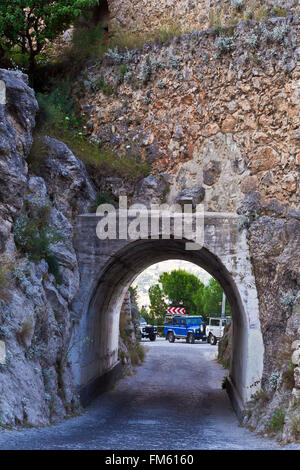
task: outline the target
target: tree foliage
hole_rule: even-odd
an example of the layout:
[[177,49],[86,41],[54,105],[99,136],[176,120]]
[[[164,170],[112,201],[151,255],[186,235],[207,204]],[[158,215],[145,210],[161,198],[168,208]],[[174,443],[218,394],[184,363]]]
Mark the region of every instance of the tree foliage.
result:
[[[202,295],[202,308],[203,316],[206,317],[212,315],[220,315],[222,311],[222,301],[223,291],[219,283],[213,278],[211,278],[208,285],[204,287]],[[229,315],[230,313],[230,307],[227,301],[226,306],[225,313]]]
[[[192,315],[202,315],[205,320],[212,315],[221,315],[223,290],[218,282],[212,277],[206,286],[196,276],[183,270],[175,270],[170,273],[166,272],[161,275],[159,279],[161,286],[157,284],[149,288],[150,310],[146,320],[152,323],[161,324],[165,317],[167,310],[169,301],[170,305],[176,307],[181,306],[186,308],[187,314]],[[226,304],[226,314],[230,315],[230,308],[228,302]]]
[[195,297],[198,292],[202,292],[204,285],[196,276],[183,270],[175,270],[169,273],[165,272],[160,276],[159,280],[162,286],[162,290],[171,302],[171,306],[181,306],[186,308],[188,314],[199,314],[199,301],[197,304]]
[[163,323],[167,310],[168,305],[164,294],[162,290],[159,285],[160,284],[155,284],[149,288],[150,307],[148,317],[148,321],[152,324],[160,325]]
[[47,41],[53,41],[60,34],[68,28],[73,21],[81,15],[88,9],[99,3],[99,0],[61,0],[57,1],[49,0],[1,0],[0,5],[0,48],[3,51],[10,51],[17,47],[23,55],[28,54],[29,70],[33,71],[35,64],[35,58],[41,51]]

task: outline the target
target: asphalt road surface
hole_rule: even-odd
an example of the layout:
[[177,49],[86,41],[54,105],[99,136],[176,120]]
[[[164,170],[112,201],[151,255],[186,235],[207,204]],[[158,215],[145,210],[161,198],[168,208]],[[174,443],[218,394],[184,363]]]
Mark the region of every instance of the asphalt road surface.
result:
[[[257,436],[239,425],[226,393],[220,386],[226,372],[216,361],[217,346],[213,346],[200,342],[190,345],[181,340],[171,344],[163,339],[158,338],[156,342],[142,341],[147,350],[146,362],[136,370],[136,374],[121,380],[114,388],[97,399],[81,416],[68,420],[61,424],[45,428],[16,431],[0,431],[0,449],[77,449],[138,450],[142,449],[155,450],[230,449],[242,450],[247,449],[281,449],[276,442]],[[290,445],[284,448],[300,449],[300,445]]]

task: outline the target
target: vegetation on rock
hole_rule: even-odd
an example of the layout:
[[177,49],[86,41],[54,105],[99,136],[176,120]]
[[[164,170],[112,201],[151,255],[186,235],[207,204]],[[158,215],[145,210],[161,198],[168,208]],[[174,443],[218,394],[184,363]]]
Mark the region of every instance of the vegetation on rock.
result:
[[60,34],[67,29],[71,23],[88,9],[97,3],[97,0],[61,0],[57,1],[33,0],[2,0],[0,6],[0,48],[4,52],[12,55],[21,54],[23,60],[28,58],[28,63],[29,71],[33,72],[35,65],[35,59],[41,52],[47,41],[53,41]]

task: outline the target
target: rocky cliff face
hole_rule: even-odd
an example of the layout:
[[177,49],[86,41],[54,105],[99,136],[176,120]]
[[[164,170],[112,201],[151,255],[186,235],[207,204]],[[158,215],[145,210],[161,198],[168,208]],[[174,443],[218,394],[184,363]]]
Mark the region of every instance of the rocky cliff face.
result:
[[0,124],[0,146],[1,158],[0,163],[1,167],[0,192],[0,251],[4,250],[11,231],[12,224],[21,208],[23,203],[24,194],[26,190],[27,176],[28,171],[26,163],[26,157],[32,144],[32,131],[35,124],[35,115],[38,107],[33,90],[29,88],[27,78],[24,74],[0,70],[0,80],[5,83],[5,88],[3,88],[3,101],[6,105],[0,103],[0,111],[1,115]]
[[[45,138],[39,150],[45,153],[41,170],[42,177],[33,175],[28,172],[26,160],[32,144],[32,134],[37,108],[37,104],[33,91],[28,87],[27,77],[19,73],[0,70],[0,77],[6,85],[6,104],[0,105],[2,121],[0,169],[1,189],[0,201],[1,233],[1,255],[2,282],[0,304],[0,338],[6,353],[5,363],[0,365],[0,423],[5,426],[22,425],[44,425],[61,419],[75,412],[79,408],[68,363],[68,352],[72,326],[71,313],[71,303],[80,283],[76,256],[72,243],[72,222],[75,210],[88,210],[89,204],[95,200],[95,190],[82,164],[64,144],[53,139]],[[50,246],[49,254],[56,260],[60,276],[59,280],[51,272],[49,256],[44,251],[21,255],[14,244],[17,237],[19,244],[41,238],[41,233],[34,229],[37,217],[45,217],[44,223],[53,231],[60,234],[60,240]],[[24,232],[24,223],[33,230]]]
[[[0,426],[30,425],[39,426],[59,421],[81,411],[69,363],[69,354],[72,349],[71,335],[74,322],[72,307],[72,301],[79,288],[80,277],[76,255],[73,245],[73,223],[77,214],[89,212],[95,206],[97,191],[84,165],[65,144],[49,137],[39,137],[32,148],[35,117],[38,107],[34,92],[28,86],[27,77],[18,72],[0,70],[0,74],[5,98],[0,106],[1,119],[0,156],[0,228],[0,361]],[[128,351],[136,341],[130,314],[126,321],[126,328],[131,331],[130,338],[120,339],[120,349],[124,355],[124,363],[130,371],[132,359]],[[31,148],[38,160],[38,176],[29,172],[26,160]]]
[[[5,364],[0,365],[0,423],[5,426],[18,425],[43,425],[60,420],[79,409],[68,365],[68,351],[72,324],[71,317],[71,303],[80,283],[76,256],[72,243],[72,221],[77,210],[85,212],[96,197],[95,190],[82,164],[64,144],[53,139],[45,138],[39,150],[45,153],[40,177],[29,174],[26,161],[32,143],[32,132],[35,122],[37,104],[33,91],[28,87],[27,77],[19,73],[0,70],[0,77],[6,85],[6,105],[0,105],[1,119],[1,150],[0,165],[1,193],[0,197],[1,235],[1,268],[6,278],[6,285],[2,282],[0,305],[0,339],[5,346],[6,358]],[[58,262],[62,281],[58,283],[42,253],[36,261],[19,254],[15,246],[14,231],[18,222],[30,214],[31,220],[46,207],[48,226],[62,235],[64,239],[51,246],[51,254]]]

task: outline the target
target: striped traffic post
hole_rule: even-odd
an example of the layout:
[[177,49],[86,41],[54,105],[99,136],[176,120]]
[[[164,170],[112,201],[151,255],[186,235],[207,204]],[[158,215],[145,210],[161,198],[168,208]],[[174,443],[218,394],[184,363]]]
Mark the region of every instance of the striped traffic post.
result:
[[176,314],[184,314],[186,313],[186,309],[182,307],[168,307],[168,313],[175,315]]

